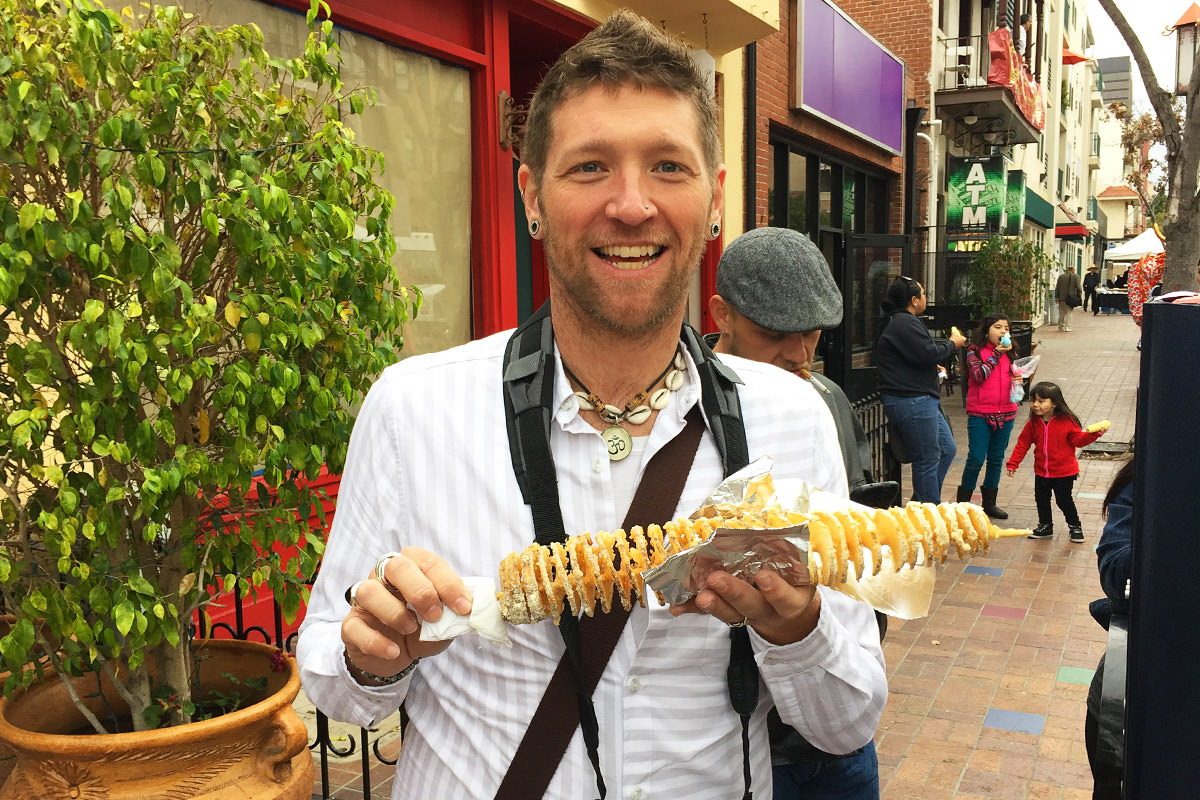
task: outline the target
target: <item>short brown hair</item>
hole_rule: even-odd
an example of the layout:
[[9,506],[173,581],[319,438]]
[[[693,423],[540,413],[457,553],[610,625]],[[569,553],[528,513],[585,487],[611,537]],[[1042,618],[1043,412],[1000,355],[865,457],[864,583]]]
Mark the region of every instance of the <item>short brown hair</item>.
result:
[[675,92],[690,99],[697,112],[701,142],[709,173],[715,173],[721,159],[716,109],[705,80],[690,57],[689,47],[681,40],[661,31],[650,22],[629,9],[620,9],[562,54],[546,73],[533,96],[523,133],[521,154],[523,163],[529,166],[535,180],[539,180],[545,167],[549,146],[552,114],[569,95],[597,85],[613,89],[628,85],[639,89],[652,88]]

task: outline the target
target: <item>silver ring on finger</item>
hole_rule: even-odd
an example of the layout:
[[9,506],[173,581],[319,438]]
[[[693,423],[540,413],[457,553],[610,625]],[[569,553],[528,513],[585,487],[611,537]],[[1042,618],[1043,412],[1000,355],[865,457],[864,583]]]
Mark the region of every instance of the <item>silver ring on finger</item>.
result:
[[401,553],[393,551],[383,554],[376,563],[373,572],[374,577],[387,589],[391,592],[395,592],[395,587],[386,579],[386,565],[389,560],[394,557],[401,557]]
[[744,617],[740,622],[729,623],[729,627],[734,628],[742,628],[747,625],[748,619]]
[[356,595],[358,590],[365,581],[359,581],[351,586],[348,593],[350,605],[351,605],[352,609],[362,611],[366,609],[358,602]]

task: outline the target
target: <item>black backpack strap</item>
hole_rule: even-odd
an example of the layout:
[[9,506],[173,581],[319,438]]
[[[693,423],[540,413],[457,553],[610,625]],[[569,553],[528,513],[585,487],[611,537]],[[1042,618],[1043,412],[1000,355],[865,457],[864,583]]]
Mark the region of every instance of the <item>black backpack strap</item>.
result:
[[[532,510],[536,542],[544,544],[565,539],[553,457],[549,449],[554,383],[554,352],[549,300],[515,331],[506,346],[503,370],[504,399],[511,460],[522,497]],[[701,385],[701,404],[716,443],[725,477],[749,464],[748,447],[737,388],[741,381],[733,370],[723,364],[692,326],[684,322],[680,336],[698,371]],[[749,758],[749,720],[759,701],[759,677],[747,628],[731,628],[731,654],[727,677],[732,706],[741,719],[745,792],[742,800],[752,800]],[[581,650],[577,618],[565,612],[560,620],[560,631],[577,669],[581,667]],[[598,762],[598,740],[585,742],[603,795],[603,785]],[[591,717],[591,727],[594,734],[594,710],[580,702],[582,715]],[[582,725],[587,740],[589,724]]]
[[[554,353],[549,300],[514,332],[506,347],[503,370],[503,383],[506,424],[514,473],[525,502],[534,509],[534,521],[539,543],[544,544],[554,540],[554,534],[563,532],[561,517],[555,526],[553,519],[540,519],[538,508],[552,503],[559,518],[556,471],[549,449],[554,382]],[[547,523],[558,529],[545,533],[552,538],[542,539]]]
[[682,332],[682,340],[697,367],[700,379],[702,395],[702,404],[722,460],[723,473],[726,477],[749,464],[748,448],[737,388],[742,382],[733,370],[719,360],[697,331],[685,321]]

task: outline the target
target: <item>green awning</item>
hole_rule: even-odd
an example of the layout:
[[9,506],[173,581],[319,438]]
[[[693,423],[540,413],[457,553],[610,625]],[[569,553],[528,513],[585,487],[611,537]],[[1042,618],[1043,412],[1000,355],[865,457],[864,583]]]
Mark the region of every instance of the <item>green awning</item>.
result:
[[1052,230],[1055,228],[1053,205],[1047,201],[1027,186],[1026,191],[1025,214],[1026,219],[1044,228]]

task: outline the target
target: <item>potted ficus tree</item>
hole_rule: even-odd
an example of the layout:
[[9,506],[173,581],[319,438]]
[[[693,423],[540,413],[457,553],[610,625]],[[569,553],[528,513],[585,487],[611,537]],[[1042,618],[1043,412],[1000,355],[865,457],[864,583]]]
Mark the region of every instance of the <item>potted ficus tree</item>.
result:
[[1047,287],[1048,276],[1054,267],[1054,260],[1036,243],[1018,238],[994,236],[985,241],[971,260],[968,272],[967,302],[977,305],[981,314],[1002,313],[1014,320],[1031,321],[1035,307],[1033,298]]
[[[92,0],[0,0],[0,420],[0,600],[14,621],[0,642],[6,700],[0,706],[0,738],[26,725],[7,790],[28,797],[91,796],[104,761],[115,763],[121,786],[93,796],[160,796],[124,774],[137,759],[74,754],[52,767],[22,769],[21,752],[37,750],[52,724],[97,732],[96,740],[111,741],[153,728],[186,740],[215,722],[203,699],[238,696],[239,715],[257,704],[262,679],[296,696],[295,665],[263,645],[226,657],[219,646],[190,640],[188,622],[213,590],[270,588],[288,616],[296,613],[324,544],[307,522],[317,502],[305,487],[323,466],[336,473],[344,462],[354,407],[375,376],[397,356],[400,326],[417,310],[420,295],[397,285],[391,261],[395,246],[388,225],[392,199],[376,182],[381,156],[358,143],[343,121],[371,100],[367,90],[348,91],[339,80],[336,39],[325,3],[314,3],[307,16],[312,32],[297,58],[271,58],[254,26],[215,30],[176,8],[149,5],[115,12]],[[230,737],[268,768],[267,782],[298,798],[311,795],[311,760],[292,722],[273,722],[262,736]],[[189,765],[183,797],[208,797],[206,786],[225,782],[223,749]],[[74,722],[60,720],[34,692],[52,690],[72,701]],[[308,763],[308,785],[292,776],[289,762]]]

